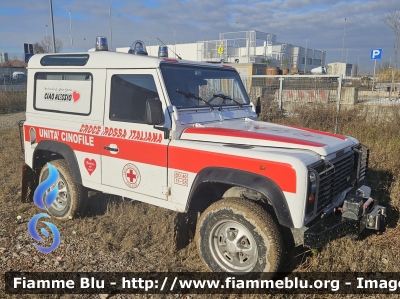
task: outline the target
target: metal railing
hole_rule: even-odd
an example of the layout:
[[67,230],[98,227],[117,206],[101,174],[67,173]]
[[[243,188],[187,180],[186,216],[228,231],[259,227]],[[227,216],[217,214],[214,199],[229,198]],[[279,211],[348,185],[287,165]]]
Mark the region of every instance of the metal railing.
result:
[[[241,76],[244,85],[251,99],[254,100],[259,97],[269,100],[278,102],[280,110],[284,109],[285,104],[294,103],[336,103],[339,105],[342,100],[343,102],[341,90],[342,80],[340,76],[314,75],[255,75],[251,76]],[[351,101],[351,99],[346,99],[346,101]]]
[[373,83],[373,79],[367,76],[361,77],[346,77],[327,75],[264,75],[240,76],[251,99],[254,100],[259,97],[269,100],[278,102],[279,110],[286,109],[285,106],[293,105],[293,103],[324,103],[329,104],[336,103],[339,111],[341,104],[355,105],[356,104],[400,104],[400,74],[393,79],[389,74],[381,74],[376,77]]

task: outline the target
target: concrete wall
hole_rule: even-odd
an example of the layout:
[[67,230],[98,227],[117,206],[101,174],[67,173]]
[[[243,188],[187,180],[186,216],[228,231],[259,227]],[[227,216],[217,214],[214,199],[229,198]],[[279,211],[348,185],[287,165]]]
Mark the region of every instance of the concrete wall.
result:
[[[288,102],[316,103],[326,103],[337,102],[338,94],[336,89],[332,90],[321,90],[308,89],[304,90],[282,90],[282,99],[283,103]],[[358,101],[358,89],[354,87],[342,88],[341,97],[341,103],[346,104],[355,105]],[[280,91],[276,89],[274,96],[274,101],[279,101],[279,95]]]

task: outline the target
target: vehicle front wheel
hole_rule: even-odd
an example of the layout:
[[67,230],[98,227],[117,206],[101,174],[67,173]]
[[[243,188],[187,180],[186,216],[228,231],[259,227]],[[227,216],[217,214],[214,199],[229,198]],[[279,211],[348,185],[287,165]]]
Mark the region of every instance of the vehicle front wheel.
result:
[[282,241],[276,224],[272,217],[260,206],[249,200],[237,198],[225,198],[213,204],[206,209],[198,220],[197,225],[195,239],[200,255],[204,262],[211,271],[218,272],[234,272],[238,273],[249,272],[276,272],[280,266],[282,250]]
[[[55,183],[58,187],[58,193],[56,199],[51,205],[47,207],[48,212],[53,216],[59,219],[67,219],[70,217],[74,217],[83,213],[86,201],[84,199],[84,186],[73,181],[72,176],[67,163],[64,159],[50,161],[50,164],[59,172],[59,180]],[[41,171],[39,177],[39,185],[49,177],[49,168],[46,162]]]

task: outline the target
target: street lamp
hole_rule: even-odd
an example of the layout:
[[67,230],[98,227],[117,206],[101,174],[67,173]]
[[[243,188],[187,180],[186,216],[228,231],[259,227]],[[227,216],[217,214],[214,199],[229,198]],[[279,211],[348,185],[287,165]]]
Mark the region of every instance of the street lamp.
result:
[[149,35],[148,39],[149,37],[149,53],[151,56],[151,47],[150,49],[151,45],[151,38]]
[[86,53],[86,42],[85,44],[86,38],[84,38],[84,50]]
[[110,30],[110,49],[112,52],[113,47],[112,49],[112,30],[111,15],[111,0],[109,0],[109,14]]
[[308,48],[307,43],[308,45],[308,39],[306,39],[306,43],[305,56],[305,61],[304,70],[304,74],[305,74],[307,70],[306,71],[307,64],[307,60]]
[[235,22],[235,26],[234,37],[234,47],[236,47],[236,25],[240,22]]
[[69,14],[70,22],[70,34],[71,44],[72,52],[74,52],[73,44],[72,29],[72,23],[71,14],[71,10],[67,10]]
[[174,33],[174,54],[176,58],[176,33],[175,29],[173,29]]
[[344,26],[343,39],[342,48],[342,52],[341,63],[343,62],[344,48],[345,39],[346,23],[346,17],[344,21]]

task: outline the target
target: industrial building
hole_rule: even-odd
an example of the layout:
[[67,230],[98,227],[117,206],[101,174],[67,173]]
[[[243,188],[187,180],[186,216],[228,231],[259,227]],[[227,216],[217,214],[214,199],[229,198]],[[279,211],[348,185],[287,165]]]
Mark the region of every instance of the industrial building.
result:
[[0,55],[0,63],[7,62],[8,60],[8,53],[6,52],[1,52]]
[[[203,62],[220,62],[253,65],[254,64],[266,64],[270,67],[278,67],[282,69],[296,69],[300,72],[310,72],[313,68],[325,65],[326,52],[324,51],[297,46],[287,43],[283,43],[277,42],[277,35],[254,30],[246,31],[219,33],[219,39],[215,40],[199,41],[195,43],[171,44],[167,45],[172,51],[169,51],[169,57],[177,57],[171,52],[173,51],[177,54],[184,59]],[[149,55],[157,56],[159,45],[147,45],[147,51]],[[265,68],[259,67],[247,75],[260,75],[265,74]],[[115,49],[120,52],[128,52],[129,47],[123,47]]]

